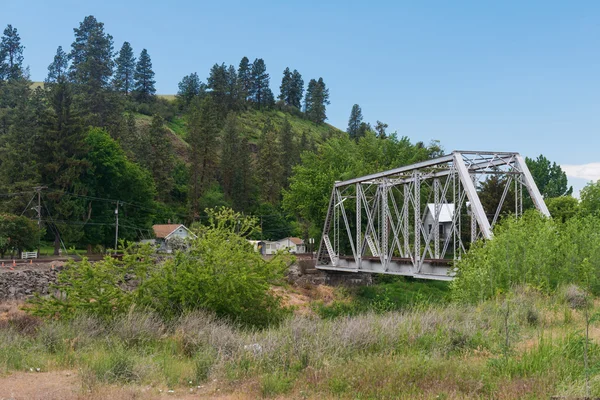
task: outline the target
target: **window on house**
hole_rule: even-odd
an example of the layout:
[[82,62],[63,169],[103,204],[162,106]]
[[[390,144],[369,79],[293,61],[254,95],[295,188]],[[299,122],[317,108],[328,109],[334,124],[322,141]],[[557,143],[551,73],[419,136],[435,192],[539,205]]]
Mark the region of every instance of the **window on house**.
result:
[[432,224],[428,224],[428,233],[430,234],[432,230]]
[[439,233],[440,237],[443,237],[444,235],[444,226],[443,224],[439,224]]

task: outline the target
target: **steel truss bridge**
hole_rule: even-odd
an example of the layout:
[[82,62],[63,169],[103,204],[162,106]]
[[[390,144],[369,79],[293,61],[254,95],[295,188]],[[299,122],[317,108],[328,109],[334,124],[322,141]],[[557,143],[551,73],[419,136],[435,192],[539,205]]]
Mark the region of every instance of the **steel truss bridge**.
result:
[[[455,151],[448,155],[407,166],[335,183],[331,195],[317,257],[317,268],[321,270],[391,274],[438,280],[451,280],[453,276],[452,262],[460,258],[472,241],[492,238],[492,229],[505,207],[509,206],[516,217],[523,213],[524,187],[535,207],[546,216],[550,214],[523,158],[519,153],[505,152]],[[494,210],[485,210],[477,190],[488,179],[494,179],[502,189]]]

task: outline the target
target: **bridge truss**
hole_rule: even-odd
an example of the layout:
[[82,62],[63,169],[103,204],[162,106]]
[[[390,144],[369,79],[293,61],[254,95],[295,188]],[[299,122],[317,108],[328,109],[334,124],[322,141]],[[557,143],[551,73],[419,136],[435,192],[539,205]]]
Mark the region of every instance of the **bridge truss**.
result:
[[[492,237],[492,229],[500,216],[508,207],[517,217],[523,213],[524,189],[537,209],[546,216],[550,215],[541,195],[521,155],[517,153],[498,152],[455,151],[442,157],[395,169],[335,183],[332,192],[317,257],[317,268],[323,270],[393,274],[439,280],[451,280],[453,275],[452,261],[460,258],[470,243],[480,238],[488,239]],[[495,200],[482,203],[478,189],[492,178],[499,188]]]

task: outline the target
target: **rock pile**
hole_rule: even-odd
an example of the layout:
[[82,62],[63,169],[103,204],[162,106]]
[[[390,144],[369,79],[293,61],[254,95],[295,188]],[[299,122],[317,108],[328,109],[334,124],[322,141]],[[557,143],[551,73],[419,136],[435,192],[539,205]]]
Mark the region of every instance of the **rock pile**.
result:
[[33,296],[36,292],[43,295],[48,294],[50,284],[56,282],[56,276],[59,269],[49,270],[26,270],[6,271],[0,274],[0,300],[26,299]]

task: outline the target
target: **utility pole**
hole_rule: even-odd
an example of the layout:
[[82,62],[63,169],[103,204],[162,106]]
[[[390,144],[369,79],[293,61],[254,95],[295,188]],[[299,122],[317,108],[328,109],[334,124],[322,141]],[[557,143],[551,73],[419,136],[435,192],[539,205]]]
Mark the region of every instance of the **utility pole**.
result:
[[38,203],[36,208],[38,220],[38,244],[37,248],[38,258],[40,255],[40,251],[41,229],[41,190],[48,188],[45,186],[37,186],[33,188],[37,193],[37,197]]
[[117,201],[116,205],[115,214],[116,218],[115,235],[115,255],[117,254],[118,238],[119,219],[119,214],[118,216],[119,208],[119,202]]

